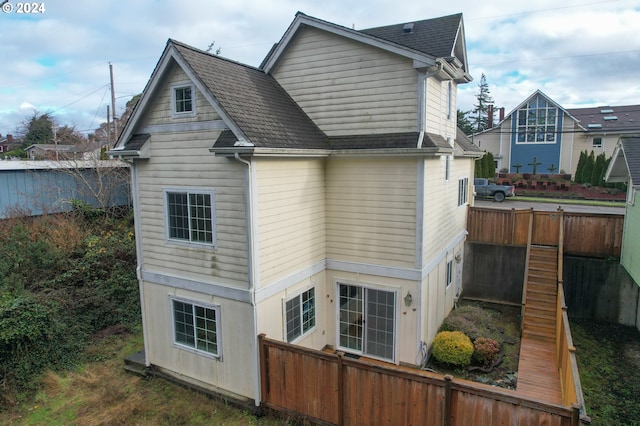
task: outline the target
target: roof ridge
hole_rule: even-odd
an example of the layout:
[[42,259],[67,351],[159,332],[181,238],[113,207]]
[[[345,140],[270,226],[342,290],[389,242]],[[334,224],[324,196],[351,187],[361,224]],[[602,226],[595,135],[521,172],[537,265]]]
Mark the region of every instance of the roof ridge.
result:
[[379,26],[373,27],[365,28],[356,31],[364,31],[390,27],[407,24],[408,23],[421,23],[431,21],[438,20],[455,17],[462,17],[463,13],[459,12],[460,13],[456,13],[433,18],[422,19],[420,20],[411,20],[403,22],[398,22],[398,23]]
[[194,52],[208,56],[212,58],[216,58],[227,62],[233,64],[245,67],[259,72],[264,73],[260,68],[238,61],[218,55],[214,54],[177,40],[169,38],[166,44],[171,44],[185,48]]

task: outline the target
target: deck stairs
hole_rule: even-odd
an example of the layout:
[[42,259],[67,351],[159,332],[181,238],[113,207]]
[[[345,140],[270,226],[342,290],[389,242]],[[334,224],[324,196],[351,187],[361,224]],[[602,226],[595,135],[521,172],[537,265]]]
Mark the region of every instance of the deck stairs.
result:
[[556,334],[556,319],[558,276],[558,247],[553,247],[532,245],[530,249],[525,291],[525,301],[523,317],[523,335],[555,344]]

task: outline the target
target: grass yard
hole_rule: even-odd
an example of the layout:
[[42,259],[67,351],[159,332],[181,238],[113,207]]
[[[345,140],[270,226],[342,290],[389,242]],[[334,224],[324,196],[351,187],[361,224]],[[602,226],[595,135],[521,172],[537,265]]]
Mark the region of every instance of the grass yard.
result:
[[86,353],[87,363],[74,372],[56,373],[49,371],[43,375],[41,389],[30,402],[17,407],[9,412],[0,412],[0,425],[47,425],[51,426],[84,425],[194,425],[248,425],[271,426],[282,425],[283,421],[265,417],[259,418],[235,407],[207,397],[159,378],[142,378],[124,371],[123,359],[143,347],[141,333],[131,334],[112,334],[97,338]]

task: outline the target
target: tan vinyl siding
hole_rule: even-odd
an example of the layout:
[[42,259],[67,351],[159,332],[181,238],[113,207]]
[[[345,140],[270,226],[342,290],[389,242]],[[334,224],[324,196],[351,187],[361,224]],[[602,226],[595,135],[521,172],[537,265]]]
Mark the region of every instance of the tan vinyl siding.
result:
[[445,139],[450,138],[454,139],[456,135],[456,125],[457,113],[455,108],[456,100],[457,87],[455,83],[452,84],[451,115],[447,120],[447,113],[448,81],[441,81],[432,77],[427,80],[426,123],[426,132],[442,135]]
[[[161,286],[143,282],[146,335],[145,348],[151,364],[162,369],[178,375],[178,379],[185,380],[205,388],[247,398],[254,398],[254,372],[255,334],[253,330],[251,305],[221,298],[169,287]],[[220,320],[221,330],[220,343],[221,359],[216,359],[191,352],[174,345],[171,302],[170,296],[179,297],[197,303],[220,306]]]
[[154,101],[154,108],[146,114],[143,120],[145,126],[175,123],[180,123],[215,120],[220,118],[219,116],[200,92],[197,88],[195,89],[196,99],[196,115],[191,117],[172,118],[172,94],[171,85],[178,83],[188,83],[190,80],[184,71],[178,66],[173,64],[170,68],[168,77],[160,89],[156,91],[156,97]]
[[[467,209],[466,205],[458,206],[458,178],[469,177],[469,187],[472,188],[473,178],[472,159],[462,158],[451,159],[450,168],[450,180],[445,183],[445,158],[443,157],[438,160],[427,160],[425,166],[425,187],[424,228],[424,243],[423,262],[427,265],[431,259],[437,256],[457,237],[466,230],[466,215]],[[468,198],[471,203],[472,196],[470,193]]]
[[[191,132],[180,135],[153,135],[151,139],[152,157],[148,162],[141,162],[138,166],[139,193],[141,209],[143,255],[144,269],[206,282],[223,283],[247,287],[247,246],[243,165],[223,158],[216,158],[207,151],[211,144],[211,132]],[[217,249],[187,247],[166,241],[166,224],[163,188],[176,187],[198,190],[203,189],[215,191],[215,208]]]
[[415,159],[372,159],[332,159],[327,166],[327,246],[328,258],[337,260],[402,267],[414,267],[416,220],[416,174],[417,168]]
[[278,81],[323,131],[330,135],[337,135],[417,131],[417,71],[413,69],[411,60],[313,28],[301,28],[272,73]]
[[293,273],[306,268],[323,260],[326,256],[325,241],[324,160],[256,160],[254,163],[256,176],[257,196],[259,266],[260,286],[268,285]]

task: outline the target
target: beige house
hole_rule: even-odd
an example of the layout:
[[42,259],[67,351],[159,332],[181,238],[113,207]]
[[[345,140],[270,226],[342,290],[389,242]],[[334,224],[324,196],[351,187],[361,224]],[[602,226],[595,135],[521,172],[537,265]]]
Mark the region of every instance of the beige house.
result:
[[491,129],[472,135],[473,143],[481,149],[492,153],[496,162],[496,171],[506,170],[510,173],[532,173],[535,162],[537,174],[546,173],[575,173],[581,152],[594,152],[595,156],[604,153],[608,159],[613,153],[621,136],[637,134],[640,130],[640,105],[596,107],[565,109],[538,89],[505,117],[500,117],[495,127],[491,124],[493,119],[489,119]]
[[257,69],[169,40],[139,103],[111,155],[131,161],[146,364],[193,385],[259,405],[260,398],[257,334],[316,349],[330,348],[398,364],[419,365],[421,349],[427,348],[460,293],[463,247],[474,160],[483,154],[456,128],[456,85],[469,82],[462,14],[358,31],[298,13],[286,32]]

